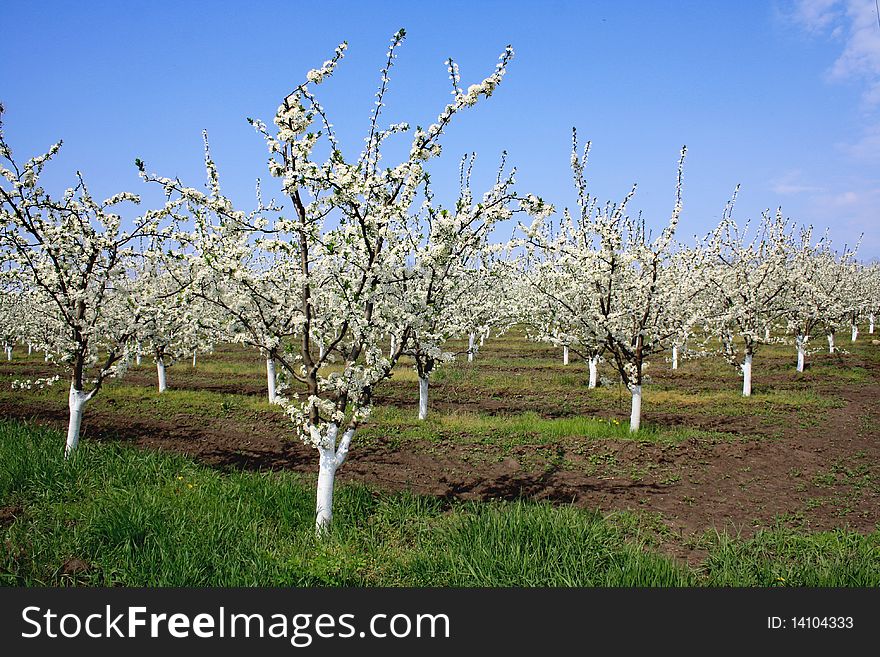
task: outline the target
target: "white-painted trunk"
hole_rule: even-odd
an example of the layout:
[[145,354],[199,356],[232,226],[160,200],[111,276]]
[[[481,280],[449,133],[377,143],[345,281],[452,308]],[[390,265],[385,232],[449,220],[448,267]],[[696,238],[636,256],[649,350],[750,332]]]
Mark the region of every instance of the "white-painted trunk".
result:
[[274,359],[275,358],[269,357],[266,360],[267,378],[268,398],[270,404],[274,404],[277,402],[276,381],[276,367]]
[[140,367],[142,360],[142,355],[141,351],[140,346],[138,346],[136,354],[136,365]]
[[804,372],[805,360],[805,338],[802,336],[797,336],[796,340],[797,350],[797,372]]
[[479,345],[481,348],[484,344],[485,338],[486,337],[484,333],[481,333],[480,338]]
[[319,343],[319,360],[323,360],[323,359],[325,355],[325,349],[324,345]]
[[589,383],[588,387],[591,389],[597,388],[598,378],[598,356],[594,356],[589,359]]
[[834,353],[835,348],[834,339],[834,334],[830,332],[827,336],[828,343],[829,349],[829,353]]
[[872,313],[869,317],[869,334],[874,334],[875,317]]
[[192,360],[192,367],[195,368],[196,368],[197,360],[197,352],[198,351],[194,350]]
[[475,335],[472,331],[469,335],[468,357],[468,361],[471,362],[473,361],[475,348]]
[[429,377],[419,377],[419,420],[424,420],[427,418],[428,408],[428,401],[429,381]]
[[765,329],[765,341],[769,341],[770,339],[770,329],[771,328],[767,327]]
[[31,344],[28,344],[28,355],[29,357],[32,353],[33,349]]
[[50,355],[48,351],[46,351],[44,357],[44,362],[49,362],[50,358]]
[[64,454],[67,459],[77,448],[79,439],[82,417],[86,402],[90,399],[91,395],[74,389],[73,385],[71,385],[69,396],[69,422]]
[[6,348],[7,360],[10,361],[12,360],[12,349],[13,349],[11,345],[7,345]]
[[345,461],[355,429],[348,429],[344,434],[337,448],[336,446],[337,424],[328,424],[326,436],[321,440],[319,430],[315,427],[311,428],[313,439],[319,439],[318,449],[320,458],[316,500],[316,534],[323,535],[329,528],[332,520],[334,483],[336,471]]
[[630,424],[630,432],[637,432],[640,427],[642,392],[642,385],[631,386],[632,402]]
[[677,371],[678,367],[678,346],[673,344],[672,351],[672,369]]
[[563,347],[563,365],[568,365],[569,363],[569,348],[566,344]]
[[156,362],[157,366],[158,382],[159,393],[166,391],[167,387],[166,374],[166,368],[163,359],[159,358]]
[[742,392],[743,396],[751,396],[752,388],[752,364],[753,354],[747,353],[744,358],[744,361],[742,365],[743,379],[743,387]]
[[316,501],[316,533],[321,534],[328,531],[332,520],[334,484],[337,467],[334,448],[318,447],[320,457]]
[[859,330],[857,325],[853,324],[851,328],[851,341],[856,343],[857,339]]

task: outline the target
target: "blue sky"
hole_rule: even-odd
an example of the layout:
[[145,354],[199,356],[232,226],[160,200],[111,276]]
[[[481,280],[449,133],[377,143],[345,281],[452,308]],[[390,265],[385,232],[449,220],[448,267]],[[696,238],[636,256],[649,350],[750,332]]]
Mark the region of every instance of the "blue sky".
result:
[[444,140],[444,157],[432,167],[438,197],[452,200],[460,155],[476,150],[475,191],[492,181],[502,149],[518,171],[518,187],[563,207],[574,200],[568,159],[572,126],[593,143],[588,172],[592,191],[602,199],[621,199],[635,181],[640,188],[631,208],[642,211],[650,225],[662,226],[672,208],[679,147],[688,145],[680,238],[705,233],[715,225],[736,183],[742,186],[734,217],[743,221],[777,205],[794,220],[830,230],[834,245],[851,244],[864,232],[861,258],[880,259],[880,35],[874,0],[814,0],[766,2],[669,1],[411,2],[6,2],[0,8],[4,37],[0,46],[0,100],[6,105],[5,132],[19,160],[32,156],[60,137],[66,143],[46,182],[61,191],[79,168],[97,196],[128,189],[156,199],[135,174],[134,157],[146,160],[149,170],[199,186],[203,181],[201,130],[208,129],[224,189],[244,210],[251,206],[255,178],[267,179],[265,146],[244,118],[271,119],[280,100],[345,39],[350,47],[336,75],[318,89],[348,155],[356,155],[362,146],[387,45],[394,31],[405,26],[408,36],[395,65],[384,119],[429,125],[451,96],[444,61],[450,55],[459,63],[465,87],[490,73],[506,43],[517,52],[497,93],[460,117]]

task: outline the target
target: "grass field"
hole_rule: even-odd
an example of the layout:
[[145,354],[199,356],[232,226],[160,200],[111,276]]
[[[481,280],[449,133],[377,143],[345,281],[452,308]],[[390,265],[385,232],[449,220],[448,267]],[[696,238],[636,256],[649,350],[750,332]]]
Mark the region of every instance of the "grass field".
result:
[[650,365],[642,432],[628,433],[629,395],[602,365],[606,385],[589,391],[585,366],[577,360],[565,367],[557,350],[528,342],[517,333],[488,341],[473,363],[455,362],[433,377],[429,420],[417,421],[417,387],[413,369],[405,363],[379,391],[375,414],[354,440],[350,458],[340,471],[333,535],[323,543],[313,538],[315,451],[293,440],[288,418],[265,400],[264,366],[257,354],[231,345],[168,369],[169,391],[159,395],[149,361],[103,391],[86,409],[81,454],[70,464],[61,459],[67,392],[61,385],[42,391],[12,391],[11,381],[50,373],[41,356],[14,353],[14,361],[0,363],[0,581],[6,584],[185,585],[630,586],[875,586],[880,584],[880,403],[880,348],[866,336],[842,355],[811,354],[806,373],[795,373],[793,347],[767,346],[754,357],[754,396],[742,399],[737,371],[719,360],[686,360],[676,372],[661,358]]
[[836,530],[807,536],[782,527],[740,541],[712,532],[703,536],[709,555],[700,568],[691,568],[654,551],[656,527],[646,526],[645,519],[629,513],[601,514],[576,508],[529,502],[452,502],[404,493],[382,493],[354,483],[340,487],[335,529],[327,540],[316,540],[313,530],[313,489],[306,477],[293,472],[219,472],[182,457],[113,444],[85,443],[75,459],[66,463],[58,454],[59,433],[14,422],[0,423],[0,496],[3,500],[4,549],[0,562],[0,582],[7,585],[251,586],[362,586],[872,586],[880,583],[880,531],[866,536]]

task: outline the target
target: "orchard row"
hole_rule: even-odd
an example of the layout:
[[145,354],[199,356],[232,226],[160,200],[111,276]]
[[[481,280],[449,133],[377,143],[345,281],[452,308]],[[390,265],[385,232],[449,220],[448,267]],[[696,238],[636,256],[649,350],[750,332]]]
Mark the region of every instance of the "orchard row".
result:
[[[590,365],[590,387],[596,386],[599,359],[611,363],[632,394],[631,431],[638,431],[645,370],[651,357],[671,351],[674,368],[679,357],[718,353],[743,370],[743,395],[750,395],[753,358],[761,345],[788,337],[796,346],[801,371],[812,339],[826,335],[833,351],[835,333],[847,327],[855,341],[858,321],[880,313],[880,267],[860,265],[852,251],[835,252],[827,236],[815,240],[809,228],[796,227],[779,213],[765,213],[754,226],[736,224],[731,200],[718,227],[695,245],[677,242],[685,148],[680,155],[672,214],[657,236],[627,210],[636,188],[619,202],[601,202],[588,190],[584,171],[589,144],[581,150],[574,135],[571,159],[577,204],[559,213],[541,197],[516,191],[514,173],[503,160],[494,185],[478,194],[471,187],[474,156],[461,159],[459,197],[448,207],[435,200],[427,165],[441,154],[441,139],[455,116],[496,90],[514,53],[508,47],[490,76],[464,89],[455,62],[448,60],[452,99],[428,128],[381,122],[389,78],[404,32],[392,38],[364,145],[356,159],[348,159],[314,90],[335,72],[346,44],[282,100],[271,129],[260,120],[248,119],[268,147],[268,168],[282,202],[265,201],[258,182],[254,207],[245,212],[224,195],[205,135],[206,192],[150,172],[142,161],[135,162],[144,181],[162,188],[166,203],[124,220],[119,207],[139,203],[138,196],[125,192],[104,200],[93,198],[82,178],[58,197],[39,185],[43,170],[62,144],[21,164],[0,134],[0,259],[0,331],[9,351],[16,342],[41,351],[61,374],[17,385],[42,387],[62,378],[70,384],[67,456],[76,449],[84,408],[108,378],[120,376],[146,353],[155,360],[160,390],[165,390],[165,366],[224,341],[248,345],[266,358],[268,396],[289,414],[296,434],[316,448],[320,456],[316,524],[319,532],[330,526],[335,472],[346,458],[357,429],[369,415],[375,390],[405,355],[414,361],[420,388],[419,418],[427,417],[430,375],[445,362],[464,355],[449,350],[450,340],[467,337],[469,360],[490,331],[501,333],[514,324],[526,325],[532,337],[577,353]],[[409,157],[391,167],[381,162],[386,141],[409,138]],[[520,219],[512,241],[496,244],[491,233],[500,222]]]

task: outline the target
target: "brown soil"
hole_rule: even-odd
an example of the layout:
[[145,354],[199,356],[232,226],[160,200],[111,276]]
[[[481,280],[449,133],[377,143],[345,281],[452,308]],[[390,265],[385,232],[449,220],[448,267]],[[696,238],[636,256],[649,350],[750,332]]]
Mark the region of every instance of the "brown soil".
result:
[[17,505],[15,506],[10,506],[0,507],[0,528],[10,525],[14,522],[17,517],[23,513],[23,508]]
[[88,572],[91,568],[87,562],[77,557],[70,557],[64,561],[59,570],[59,574],[63,576],[73,577]]

